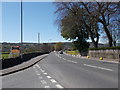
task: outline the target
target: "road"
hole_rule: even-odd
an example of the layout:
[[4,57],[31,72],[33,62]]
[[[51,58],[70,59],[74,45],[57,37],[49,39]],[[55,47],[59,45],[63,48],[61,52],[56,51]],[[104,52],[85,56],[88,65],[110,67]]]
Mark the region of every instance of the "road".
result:
[[12,74],[5,76],[3,76],[2,81],[2,87],[5,88],[118,88],[118,64],[114,63],[104,62],[99,62],[101,61],[83,59],[77,58],[63,54],[59,54],[55,52],[52,52],[45,58],[44,59],[33,66],[25,70]]

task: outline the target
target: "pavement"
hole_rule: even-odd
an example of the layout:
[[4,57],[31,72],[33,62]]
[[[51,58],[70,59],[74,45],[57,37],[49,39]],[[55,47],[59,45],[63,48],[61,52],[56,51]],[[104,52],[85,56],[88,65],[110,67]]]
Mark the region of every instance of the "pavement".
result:
[[6,75],[17,72],[24,69],[28,68],[36,63],[47,56],[49,54],[43,54],[45,55],[41,55],[31,59],[27,61],[22,63],[22,64],[17,65],[10,68],[5,69],[1,70],[0,71],[0,76]]
[[6,76],[2,76],[2,88],[62,88],[60,89],[65,88],[110,88],[118,88],[118,65],[117,63],[107,62],[103,62],[95,60],[90,60],[82,58],[78,58],[71,56],[63,54],[55,53],[57,52],[52,52],[46,57],[34,65],[30,67],[29,68]]

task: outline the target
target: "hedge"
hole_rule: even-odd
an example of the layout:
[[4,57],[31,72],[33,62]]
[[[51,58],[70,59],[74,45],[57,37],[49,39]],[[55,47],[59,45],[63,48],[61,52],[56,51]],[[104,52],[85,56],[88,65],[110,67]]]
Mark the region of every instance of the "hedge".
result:
[[120,47],[102,47],[100,48],[89,48],[89,50],[108,50],[115,49],[120,50]]

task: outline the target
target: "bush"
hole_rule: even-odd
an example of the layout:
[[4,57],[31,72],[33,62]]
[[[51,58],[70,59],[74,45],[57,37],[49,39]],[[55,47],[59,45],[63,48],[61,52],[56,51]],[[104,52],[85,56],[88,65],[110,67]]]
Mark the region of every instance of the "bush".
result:
[[65,52],[71,55],[78,55],[80,53],[77,51],[67,51]]
[[89,50],[107,50],[116,49],[120,50],[120,47],[102,47],[100,48],[89,48]]

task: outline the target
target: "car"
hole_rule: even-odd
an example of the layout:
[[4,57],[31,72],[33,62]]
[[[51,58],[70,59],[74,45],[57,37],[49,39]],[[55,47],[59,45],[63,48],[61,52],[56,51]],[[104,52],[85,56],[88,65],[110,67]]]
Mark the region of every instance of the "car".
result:
[[60,54],[63,54],[62,50],[61,52],[60,50]]

